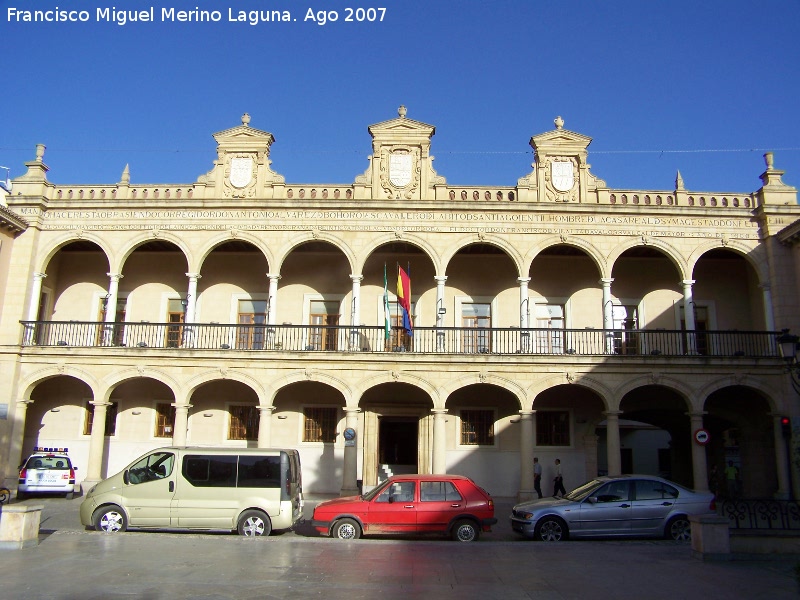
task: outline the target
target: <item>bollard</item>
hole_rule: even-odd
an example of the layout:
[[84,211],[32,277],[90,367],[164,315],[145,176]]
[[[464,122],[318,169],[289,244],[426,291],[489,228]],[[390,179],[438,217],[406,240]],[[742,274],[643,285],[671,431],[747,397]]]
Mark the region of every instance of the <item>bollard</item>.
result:
[[689,517],[691,523],[692,539],[692,556],[704,560],[731,560],[730,542],[729,521],[725,516],[713,515],[693,515]]

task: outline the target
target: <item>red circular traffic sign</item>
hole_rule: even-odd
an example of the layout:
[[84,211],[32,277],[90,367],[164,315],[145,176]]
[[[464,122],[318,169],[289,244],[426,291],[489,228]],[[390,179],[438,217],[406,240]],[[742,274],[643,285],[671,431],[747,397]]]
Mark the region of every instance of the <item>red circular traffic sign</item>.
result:
[[700,428],[694,432],[694,438],[696,443],[700,445],[706,445],[710,440],[710,436],[709,432],[705,429]]

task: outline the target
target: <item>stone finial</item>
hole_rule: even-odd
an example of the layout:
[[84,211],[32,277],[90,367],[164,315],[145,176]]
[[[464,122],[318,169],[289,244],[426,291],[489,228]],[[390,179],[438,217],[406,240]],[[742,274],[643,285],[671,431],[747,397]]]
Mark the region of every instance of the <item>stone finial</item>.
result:
[[772,152],[768,152],[763,155],[767,169],[770,170],[774,169],[774,157]]
[[120,183],[125,184],[129,184],[130,182],[130,173],[129,164],[126,164],[122,173]]
[[675,189],[678,190],[684,190],[684,181],[681,174],[679,170],[678,170],[676,175],[675,184]]
[[242,124],[243,126],[248,127],[251,119],[250,115],[248,113],[244,113],[241,118]]
[[43,162],[43,157],[45,152],[46,146],[43,144],[37,144],[36,147],[36,161],[40,163]]
[[564,121],[562,117],[558,115],[554,121],[556,128],[556,129],[560,130],[562,129],[564,125]]
[[398,109],[398,114],[400,118],[405,118],[407,113],[407,108],[403,105],[401,105]]

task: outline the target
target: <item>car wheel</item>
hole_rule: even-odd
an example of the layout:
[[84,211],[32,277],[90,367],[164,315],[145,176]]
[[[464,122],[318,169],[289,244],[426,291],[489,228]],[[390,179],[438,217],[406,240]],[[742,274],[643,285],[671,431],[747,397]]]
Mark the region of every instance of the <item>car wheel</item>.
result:
[[74,492],[67,492],[64,499],[71,500],[74,498]]
[[17,501],[21,501],[25,500],[27,496],[25,492],[19,491],[17,491],[16,495],[16,499]]
[[240,535],[249,537],[260,536],[268,536],[271,532],[271,522],[267,516],[263,512],[255,510],[247,510],[241,516],[239,520],[237,530]]
[[568,533],[566,525],[562,520],[555,517],[546,517],[539,522],[536,528],[535,539],[550,542],[557,542],[567,539]]
[[361,538],[361,529],[358,523],[354,519],[346,518],[336,522],[332,530],[332,537],[348,540],[355,540]]
[[665,529],[665,538],[683,542],[687,541],[691,541],[691,524],[686,516],[676,516],[669,520]]
[[124,532],[127,528],[127,522],[125,514],[119,506],[111,505],[102,508],[95,512],[94,517],[94,526],[95,530],[110,533]]
[[461,519],[455,523],[452,529],[452,536],[455,541],[468,542],[477,541],[480,533],[478,528],[474,521],[466,519]]

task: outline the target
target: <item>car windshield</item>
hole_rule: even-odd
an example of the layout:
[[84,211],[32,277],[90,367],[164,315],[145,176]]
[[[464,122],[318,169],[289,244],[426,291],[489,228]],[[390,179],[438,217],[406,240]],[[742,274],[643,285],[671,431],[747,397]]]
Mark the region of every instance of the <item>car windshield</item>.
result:
[[573,501],[581,501],[587,497],[602,485],[607,482],[595,479],[587,482],[569,492],[564,498]]
[[61,469],[66,470],[70,468],[70,463],[68,458],[61,456],[34,456],[29,458],[26,468],[29,469],[40,469],[57,470]]
[[377,486],[365,494],[361,496],[362,500],[369,501],[379,494],[388,484],[388,480]]

